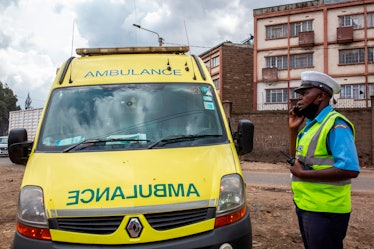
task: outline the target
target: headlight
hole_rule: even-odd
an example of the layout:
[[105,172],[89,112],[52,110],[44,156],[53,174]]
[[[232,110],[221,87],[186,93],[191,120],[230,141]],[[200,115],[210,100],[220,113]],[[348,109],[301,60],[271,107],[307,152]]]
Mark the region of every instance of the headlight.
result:
[[221,180],[220,189],[220,195],[217,210],[217,216],[223,215],[227,213],[231,212],[242,207],[245,202],[246,197],[245,196],[244,185],[241,176],[236,174],[231,174],[233,175],[228,175],[224,176]]
[[20,222],[26,225],[29,225],[37,227],[47,227],[48,225],[45,211],[43,195],[43,192],[41,188],[36,186],[26,186],[20,191],[18,210],[18,218]]

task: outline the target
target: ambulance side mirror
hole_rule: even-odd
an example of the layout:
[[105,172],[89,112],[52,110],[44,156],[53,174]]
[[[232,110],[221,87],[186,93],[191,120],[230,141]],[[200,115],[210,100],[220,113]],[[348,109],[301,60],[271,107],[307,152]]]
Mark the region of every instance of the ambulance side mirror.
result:
[[26,165],[33,143],[33,141],[28,141],[27,138],[27,133],[26,129],[22,128],[15,128],[10,131],[8,138],[8,151],[9,157],[12,162],[16,164]]
[[254,126],[252,122],[248,120],[240,120],[238,123],[238,127],[237,131],[234,135],[234,140],[236,141],[235,145],[237,150],[238,155],[243,155],[249,153],[253,150],[253,148]]

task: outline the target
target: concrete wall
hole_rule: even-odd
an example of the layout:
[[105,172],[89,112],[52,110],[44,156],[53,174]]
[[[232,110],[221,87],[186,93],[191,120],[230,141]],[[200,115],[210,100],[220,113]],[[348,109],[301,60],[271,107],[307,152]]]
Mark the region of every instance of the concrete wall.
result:
[[[245,115],[238,115],[232,114],[233,124],[235,130],[237,127],[237,120],[242,119],[248,119],[252,121],[255,127],[254,146],[253,152],[242,157],[242,160],[268,162],[272,163],[281,162],[285,162],[285,157],[279,152],[282,150],[288,153],[289,149],[288,111],[262,111],[260,112],[255,112]],[[356,132],[356,144],[361,166],[370,166],[374,165],[373,160],[373,134],[372,130],[374,113],[371,108],[358,108],[356,109],[336,109],[341,113],[347,117],[355,126]]]

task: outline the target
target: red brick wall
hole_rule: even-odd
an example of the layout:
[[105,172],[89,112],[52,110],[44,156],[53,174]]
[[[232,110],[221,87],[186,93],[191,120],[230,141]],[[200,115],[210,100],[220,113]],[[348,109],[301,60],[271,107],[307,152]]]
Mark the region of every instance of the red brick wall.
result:
[[249,46],[242,46],[226,44],[221,47],[222,55],[222,60],[221,64],[222,72],[221,76],[222,94],[222,101],[228,101],[232,103],[232,114],[238,114],[252,112],[253,94],[253,48]]

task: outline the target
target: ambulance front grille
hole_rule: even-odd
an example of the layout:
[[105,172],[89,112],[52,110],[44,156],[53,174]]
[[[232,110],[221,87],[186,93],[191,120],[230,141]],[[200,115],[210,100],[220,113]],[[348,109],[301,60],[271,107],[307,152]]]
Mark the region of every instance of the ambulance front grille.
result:
[[200,222],[210,219],[215,218],[215,208],[200,208],[202,209],[197,209],[177,211],[172,212],[160,213],[146,214],[145,216],[149,224],[156,230],[166,230],[180,227]]
[[[49,219],[49,227],[52,229],[81,233],[94,234],[102,234],[100,235],[110,234],[116,231],[120,225],[124,217],[122,216],[109,216],[105,217],[89,217],[67,218],[57,218]],[[144,214],[150,226],[156,230],[165,230],[177,228],[211,219],[215,217],[215,208],[203,208],[199,209],[186,210],[160,213]]]
[[116,231],[123,219],[123,216],[112,216],[108,217],[90,217],[68,218],[55,218],[49,220],[49,225],[51,229],[63,230],[73,232],[93,234],[110,234]]

